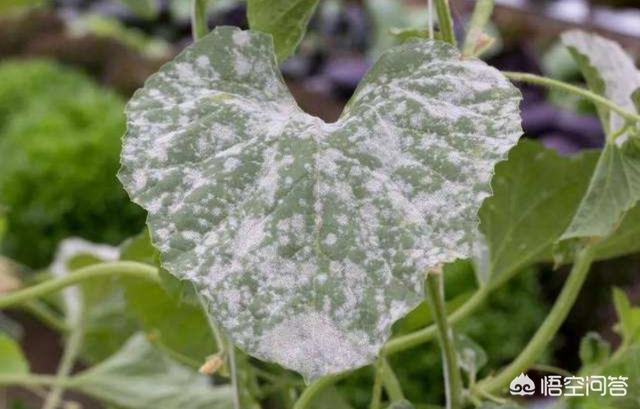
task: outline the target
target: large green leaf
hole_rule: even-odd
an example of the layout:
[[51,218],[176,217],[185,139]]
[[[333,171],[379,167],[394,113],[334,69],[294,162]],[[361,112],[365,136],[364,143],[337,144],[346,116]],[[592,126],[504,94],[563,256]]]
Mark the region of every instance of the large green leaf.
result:
[[209,305],[210,312],[236,343],[249,353],[299,371],[310,378],[371,363],[387,338],[393,322],[417,305],[423,298],[424,272],[473,253],[479,205],[490,194],[489,184],[495,163],[501,160],[521,135],[518,110],[521,95],[499,72],[479,60],[461,59],[458,50],[443,42],[413,41],[387,51],[364,79],[339,121],[330,125],[301,111],[280,77],[269,36],[227,27],[214,30],[152,76],[127,106],[128,130],[124,140],[120,178],[133,200],[148,210],[152,240],[162,253],[163,266],[177,277],[192,279]]
[[[476,267],[485,270],[495,279],[535,263],[552,261],[553,246],[571,222],[583,196],[598,160],[598,151],[588,151],[569,157],[560,155],[534,141],[523,140],[509,153],[508,160],[497,165],[492,182],[493,195],[485,201],[479,213],[481,221],[480,229],[484,235],[488,250],[488,260]],[[625,216],[614,233],[595,246],[596,259],[606,259],[640,251],[640,206],[634,206]]]
[[305,34],[308,24],[315,10],[319,0],[247,0],[247,12],[250,28],[253,30],[271,34],[273,38],[275,50],[278,60],[282,61],[295,52],[295,50]]
[[[611,233],[627,211],[632,208],[640,198],[640,150],[637,145],[628,141],[629,131],[619,135],[616,141],[608,140],[599,161],[588,189],[573,220],[560,239],[568,239],[584,237],[604,237]],[[580,67],[589,86],[593,91],[610,99],[620,106],[631,112],[636,110],[632,94],[640,85],[640,73],[635,66],[633,61],[618,44],[598,36],[578,31],[570,31],[562,35],[562,42],[568,46]],[[605,130],[608,135],[615,134],[626,122],[620,115],[599,108],[599,113]]]
[[121,408],[134,409],[220,409],[232,407],[231,390],[226,386],[212,386],[208,378],[173,361],[150,345],[143,335],[137,333],[118,352],[103,362],[70,379],[70,386],[92,396]]
[[597,152],[587,152],[571,157],[564,157],[534,141],[522,140],[509,154],[508,160],[498,165],[492,181],[493,196],[486,200],[479,213],[481,221],[480,228],[485,237],[489,253],[487,268],[492,278],[496,278],[537,262],[551,260],[552,246],[569,224],[585,190],[597,159]]
[[29,372],[29,366],[27,361],[24,356],[18,343],[7,335],[1,332],[0,333],[0,374],[25,374]]

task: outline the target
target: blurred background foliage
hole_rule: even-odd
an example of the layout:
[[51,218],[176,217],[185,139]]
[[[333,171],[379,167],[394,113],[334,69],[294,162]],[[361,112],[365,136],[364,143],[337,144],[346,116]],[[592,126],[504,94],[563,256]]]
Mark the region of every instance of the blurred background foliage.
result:
[[119,166],[120,137],[124,131],[124,102],[121,96],[99,86],[83,74],[50,61],[36,60],[0,63],[0,149],[2,156],[0,163],[0,195],[8,222],[2,249],[7,256],[32,267],[44,267],[49,263],[59,241],[70,236],[78,236],[97,242],[116,244],[142,229],[144,217],[143,211],[130,202],[114,176]]
[[[115,177],[124,125],[124,103],[147,77],[191,42],[188,0],[4,0],[0,4],[0,248],[3,255],[19,263],[14,279],[28,283],[43,279],[61,241],[71,235],[98,243],[121,244],[121,259],[158,262],[143,230],[145,213],[129,201]],[[283,75],[302,108],[329,121],[335,120],[369,66],[384,49],[403,40],[394,33],[424,29],[426,23],[425,0],[323,0],[296,55],[282,63]],[[640,51],[640,5],[637,0],[498,1],[491,33],[498,39],[486,57],[489,63],[501,69],[533,72],[576,83],[582,79],[566,50],[555,43],[560,32],[575,25],[604,32],[638,55]],[[99,281],[82,289],[91,302],[90,321],[83,358],[86,364],[99,362],[119,350],[132,335],[142,330],[155,348],[179,353],[175,357],[193,370],[214,350],[202,311],[188,301],[190,296],[182,284],[165,274],[162,285],[131,281]],[[567,273],[545,265],[525,270],[490,297],[490,301],[473,316],[455,327],[485,350],[488,360],[481,371],[484,376],[509,361],[520,351],[543,320]],[[579,342],[588,331],[599,331],[615,351],[622,334],[612,330],[622,310],[613,306],[610,288],[614,284],[627,291],[633,305],[640,301],[639,257],[628,256],[597,264],[568,322],[542,361],[576,372],[587,363]],[[603,135],[592,105],[579,98],[523,85],[523,126],[526,136],[565,155],[602,145]],[[408,399],[416,403],[436,402],[442,395],[440,352],[434,342],[391,357]],[[0,330],[20,340],[33,370],[52,372],[59,356],[60,337],[22,312],[12,311],[9,316],[0,315]],[[372,368],[363,368],[327,392],[328,407],[367,408],[371,392]],[[448,266],[446,294],[451,306],[459,305],[474,291],[474,270],[468,261]],[[209,14],[209,26],[227,24],[247,27],[243,1],[211,0]],[[432,320],[424,304],[394,326],[396,335],[427,326]],[[638,361],[637,338],[618,355],[629,358],[615,361],[601,360],[600,366],[614,374],[616,366]],[[12,389],[6,406],[13,409],[37,407],[38,398]],[[255,368],[300,385],[300,379],[282,369],[246,358]],[[457,27],[465,26],[473,1],[451,0]],[[277,390],[263,398],[266,408],[277,408],[291,399]],[[70,261],[70,269],[98,261],[86,254]],[[54,298],[43,304],[57,313],[64,310],[60,298]],[[77,397],[86,408],[101,407],[94,401]]]

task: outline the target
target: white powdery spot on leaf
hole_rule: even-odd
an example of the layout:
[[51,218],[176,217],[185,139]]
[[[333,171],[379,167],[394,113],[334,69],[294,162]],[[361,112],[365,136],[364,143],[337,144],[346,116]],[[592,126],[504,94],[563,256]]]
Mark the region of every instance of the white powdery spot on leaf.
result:
[[473,254],[478,209],[489,192],[493,167],[519,139],[519,93],[498,71],[477,60],[462,60],[457,50],[442,42],[414,41],[386,51],[364,79],[339,121],[330,125],[301,111],[281,79],[270,36],[223,26],[201,39],[152,76],[127,106],[128,131],[124,141],[120,179],[132,198],[149,212],[148,223],[153,240],[160,249],[164,267],[177,277],[193,281],[206,301],[209,312],[237,344],[251,354],[301,372],[308,379],[370,364],[390,334],[391,325],[422,300],[424,271]]
[[299,363],[296,369],[310,379],[315,378],[327,373],[335,373],[368,364],[375,356],[364,353],[367,349],[362,340],[358,341],[349,338],[342,329],[330,322],[326,315],[310,310],[286,319],[265,333],[260,344],[260,354],[270,360],[277,362],[295,362]]

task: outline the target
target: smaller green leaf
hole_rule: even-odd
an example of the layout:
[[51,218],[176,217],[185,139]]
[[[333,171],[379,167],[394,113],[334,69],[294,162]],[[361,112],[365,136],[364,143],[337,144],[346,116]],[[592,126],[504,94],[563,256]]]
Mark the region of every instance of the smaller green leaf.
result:
[[611,358],[602,364],[594,367],[583,368],[580,372],[583,376],[597,376],[606,377],[608,382],[614,379],[620,381],[620,377],[625,378],[623,382],[626,383],[626,395],[622,396],[621,395],[613,396],[610,391],[603,396],[599,393],[593,393],[586,397],[575,397],[564,400],[565,405],[557,408],[568,409],[637,409],[640,401],[640,346],[637,342],[627,346],[623,346],[611,356]]
[[180,365],[152,347],[143,335],[137,334],[130,339],[121,350],[103,362],[71,379],[70,386],[94,397],[116,406],[131,409],[214,409],[232,408],[231,390],[226,386],[211,386],[207,377]]
[[[591,393],[588,397],[565,399],[563,405],[553,409],[637,409],[640,398],[640,308],[632,306],[626,295],[622,290],[614,288],[613,294],[614,304],[620,321],[614,328],[622,335],[623,341],[616,352],[604,359],[600,359],[609,351],[607,346],[598,354],[602,355],[595,363],[584,366],[579,372],[581,376],[602,377],[607,381],[607,393],[603,394],[597,393]],[[617,381],[618,393],[612,393],[611,381]],[[597,341],[599,350],[605,344],[596,336],[591,337]],[[581,358],[583,357],[582,344],[581,346]]]
[[315,10],[319,0],[248,0],[247,5],[247,13],[250,29],[263,32],[272,35],[276,54],[279,61],[282,61],[294,53],[298,45],[301,41],[306,31],[307,26]]
[[605,259],[618,257],[627,254],[638,252],[640,249],[640,205],[636,205],[635,207],[627,212],[620,223],[619,227],[609,236],[597,244],[594,249],[597,259]]
[[585,237],[603,237],[608,235],[621,221],[626,212],[630,210],[640,198],[640,149],[633,144],[628,143],[621,147],[615,144],[607,143],[598,162],[588,189],[571,223],[560,239],[562,240]]
[[629,344],[630,343],[640,341],[640,307],[633,307],[624,291],[618,288],[613,288],[613,298],[614,304],[619,321],[618,325],[616,327],[617,332],[623,337],[623,343]]
[[0,374],[25,374],[29,372],[29,366],[27,361],[22,352],[18,343],[7,335],[3,333],[0,333]]
[[601,365],[610,357],[611,347],[609,343],[601,337],[601,335],[595,332],[590,332],[582,338],[579,350],[579,354],[583,367]]
[[462,370],[467,373],[470,379],[474,379],[479,370],[487,364],[488,358],[484,349],[469,337],[464,334],[456,333],[455,336],[455,346],[458,358],[458,363]]

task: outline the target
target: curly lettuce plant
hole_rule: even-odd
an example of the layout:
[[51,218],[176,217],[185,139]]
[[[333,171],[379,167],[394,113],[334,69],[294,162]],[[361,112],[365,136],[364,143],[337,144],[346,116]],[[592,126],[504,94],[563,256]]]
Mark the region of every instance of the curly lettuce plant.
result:
[[113,174],[118,170],[119,136],[124,131],[123,101],[119,96],[98,86],[84,75],[49,61],[35,60],[31,61],[7,61],[0,64],[0,207],[4,210],[7,220],[7,234],[0,244],[0,252],[32,268],[41,268],[49,263],[59,241],[71,235],[114,244],[137,232],[143,224],[144,212],[129,201]]
[[[375,366],[370,407],[411,407],[387,357],[437,338],[443,355],[446,407],[456,409],[468,406],[515,407],[498,397],[516,376],[534,366],[571,310],[593,261],[638,251],[640,240],[638,201],[640,197],[640,74],[625,51],[610,41],[577,30],[562,36],[583,71],[588,89],[525,73],[502,73],[477,58],[488,42],[483,29],[491,13],[492,1],[478,1],[465,42],[459,52],[447,1],[434,1],[440,32],[428,27],[431,39],[415,38],[388,49],[366,75],[337,123],[327,123],[300,110],[282,79],[277,64],[293,52],[318,1],[248,1],[249,31],[220,26],[209,33],[204,21],[205,1],[193,1],[194,44],[154,74],[129,102],[119,177],[132,200],[147,210],[149,234],[157,253],[78,268],[50,281],[2,296],[0,307],[21,303],[76,283],[118,275],[124,281],[144,279],[149,287],[161,285],[184,303],[200,303],[219,352],[205,360],[200,372],[230,377],[231,389],[218,383],[210,388],[200,380],[185,391],[184,366],[194,362],[192,357],[163,342],[171,328],[156,332],[146,341],[136,334],[111,358],[73,377],[69,365],[79,353],[83,327],[68,320],[70,336],[57,378],[20,373],[0,374],[0,384],[34,383],[52,385],[46,409],[58,405],[63,388],[75,388],[120,407],[261,407],[272,390],[281,391],[279,406],[305,409],[324,399],[331,405],[345,405],[331,385],[361,366]],[[486,357],[475,342],[455,331],[455,324],[471,314],[497,289],[529,265],[553,260],[574,265],[549,315],[519,355],[507,367],[482,379],[475,378]],[[519,93],[509,80],[531,82],[576,94],[595,103],[608,136],[603,150],[566,159],[520,138]],[[452,312],[442,291],[449,264],[460,259],[474,260],[478,289]],[[392,338],[391,325],[427,299],[433,324]],[[139,364],[160,351],[172,360],[163,369]],[[299,372],[310,385],[302,389],[285,369]],[[127,301],[133,306],[146,292],[140,285]],[[637,317],[625,311],[624,326],[635,328]],[[149,376],[148,392],[130,385]],[[154,375],[166,393],[161,405]],[[636,340],[633,336],[624,347],[626,352]],[[176,372],[175,385],[166,379]]]

